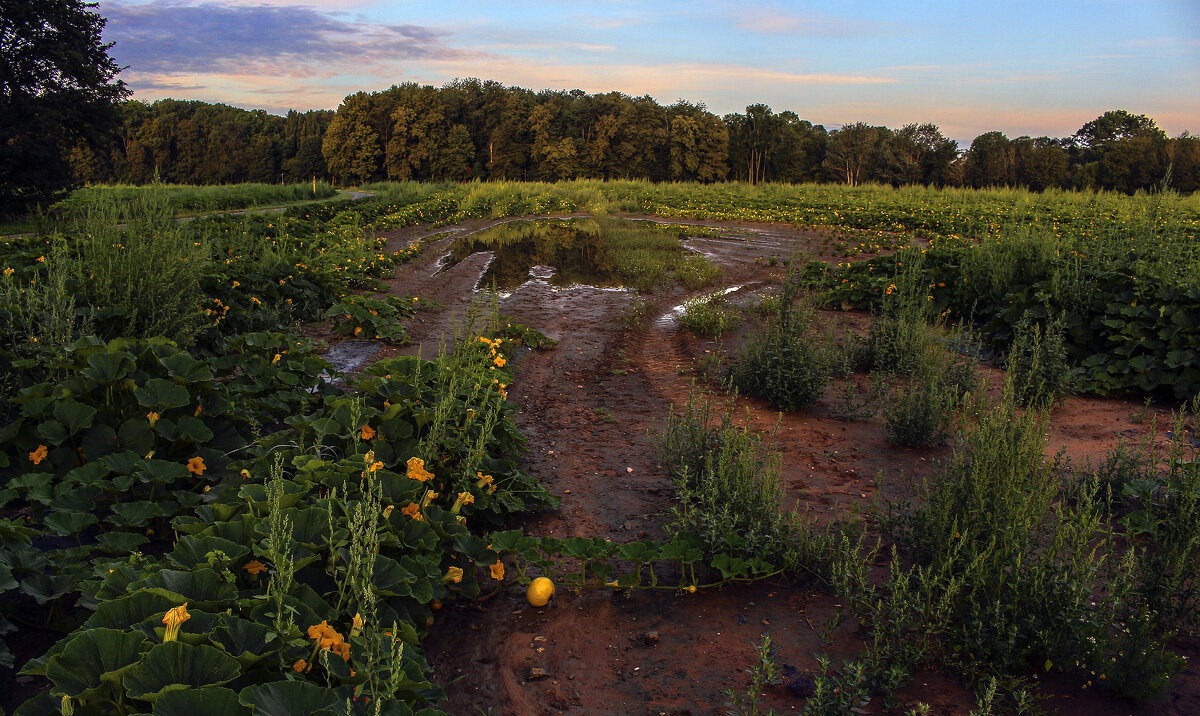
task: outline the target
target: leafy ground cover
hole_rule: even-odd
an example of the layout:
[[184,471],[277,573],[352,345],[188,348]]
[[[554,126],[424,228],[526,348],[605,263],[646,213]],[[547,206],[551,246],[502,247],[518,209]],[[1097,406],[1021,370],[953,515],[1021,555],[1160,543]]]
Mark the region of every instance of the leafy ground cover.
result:
[[[1194,407],[1177,411],[1169,448],[1153,443],[1084,448],[1078,465],[1044,460],[1077,400],[1062,392],[1062,375],[1074,376],[1070,319],[1031,307],[1003,332],[984,314],[939,304],[929,272],[938,270],[941,252],[994,251],[995,262],[972,257],[977,286],[996,293],[998,306],[1029,271],[1004,257],[1081,244],[999,221],[984,243],[913,229],[900,237],[862,215],[807,232],[743,224],[789,207],[854,198],[770,187],[755,195],[738,187],[695,188],[694,196],[731,204],[736,220],[683,234],[735,288],[725,299],[748,319],[721,330],[723,344],[691,339],[675,328],[673,304],[704,285],[683,277],[656,287],[649,300],[661,318],[627,334],[631,292],[525,284],[484,310],[472,293],[486,265],[466,258],[436,275],[430,268],[458,235],[508,213],[656,211],[690,221],[708,209],[684,202],[685,187],[580,182],[552,185],[376,186],[381,196],[364,204],[174,224],[161,198],[150,197],[124,230],[101,210],[71,232],[9,241],[2,248],[6,415],[0,432],[0,600],[21,645],[50,626],[62,632],[22,667],[48,687],[18,713],[190,713],[203,706],[233,713],[404,713],[478,707],[529,713],[645,705],[752,713],[765,701],[809,713],[1019,711],[1068,689],[1090,714],[1188,706],[1187,656],[1195,625],[1197,533]],[[393,344],[378,362],[335,389],[329,364],[294,330],[303,322],[324,320],[334,335],[378,337]],[[1193,260],[1172,232],[1186,224],[1186,201],[1142,196],[1113,210],[1133,216],[1146,202],[1179,202],[1184,223],[1162,223],[1160,249],[1096,249],[1107,261],[1186,286],[1176,260]],[[721,378],[725,366],[759,361],[781,380],[759,382],[763,399],[790,409],[786,416],[748,398],[694,399],[716,388],[685,383],[693,363],[698,374]],[[945,319],[978,316],[980,329],[1009,354],[1009,388],[988,390],[977,332],[954,330]],[[860,249],[847,236],[879,230],[891,242],[921,245],[888,259],[835,266]],[[561,586],[543,610],[516,611],[514,586],[546,573]],[[618,670],[603,644],[623,643],[657,678]],[[838,307],[858,302],[879,312],[845,314],[859,329],[826,330]],[[896,466],[913,462],[912,444],[943,460],[909,478]],[[719,657],[678,666],[680,653],[703,653],[695,635],[719,641]],[[658,628],[637,627],[631,642],[614,610],[632,610]],[[184,304],[137,300],[186,285]],[[793,261],[802,248],[819,253],[831,269]],[[748,691],[731,653],[752,658]],[[926,197],[931,204],[970,203],[969,195]],[[923,197],[871,189],[891,203]],[[918,688],[944,674],[936,692]]]

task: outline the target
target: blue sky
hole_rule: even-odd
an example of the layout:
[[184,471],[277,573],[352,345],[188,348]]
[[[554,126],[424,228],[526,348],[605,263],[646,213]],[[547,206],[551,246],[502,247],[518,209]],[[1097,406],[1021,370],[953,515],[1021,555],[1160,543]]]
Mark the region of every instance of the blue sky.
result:
[[704,103],[718,115],[742,110],[759,101],[828,127],[858,121],[897,127],[914,122],[932,122],[963,144],[985,131],[1000,130],[1011,136],[1067,136],[1106,110],[1123,109],[1152,116],[1169,134],[1200,133],[1200,0],[940,2],[922,0],[744,3],[722,0],[671,2],[608,0],[501,3],[466,0],[423,2],[358,0],[298,2],[289,0],[101,0],[99,12],[109,19],[105,34],[136,98],[150,101],[165,97],[222,102],[279,113],[292,109],[334,108],[350,92],[380,90],[401,82],[441,85],[455,78],[475,77],[533,89],[576,89],[652,96],[666,105],[680,99]]

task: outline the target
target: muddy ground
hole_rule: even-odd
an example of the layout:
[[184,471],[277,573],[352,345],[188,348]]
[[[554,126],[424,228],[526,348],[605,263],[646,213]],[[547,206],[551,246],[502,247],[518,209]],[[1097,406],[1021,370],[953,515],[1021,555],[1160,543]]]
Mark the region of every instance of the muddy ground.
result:
[[[688,594],[640,591],[628,596],[605,590],[571,593],[561,589],[546,608],[530,608],[516,585],[476,604],[456,603],[439,612],[425,646],[435,679],[451,696],[441,707],[454,714],[724,714],[726,689],[744,692],[757,641],[770,633],[780,661],[805,673],[817,670],[817,655],[848,659],[862,648],[864,635],[854,618],[843,619],[839,601],[814,587],[780,580]],[[643,295],[653,306],[640,330],[627,330],[631,293],[580,286],[561,290],[533,279],[501,299],[501,312],[560,341],[553,350],[522,351],[514,360],[515,381],[509,396],[520,408],[516,421],[532,446],[520,466],[562,499],[561,507],[527,517],[520,526],[533,535],[598,536],[620,541],[663,537],[673,493],[669,477],[658,461],[647,432],[661,428],[670,407],[703,390],[725,398],[697,376],[706,359],[738,342],[739,332],[720,345],[683,333],[670,311],[687,297],[678,287]],[[832,394],[811,409],[781,416],[760,400],[738,399],[737,412],[762,430],[778,429],[772,442],[782,454],[787,497],[819,520],[857,519],[879,501],[899,499],[949,448],[915,451],[887,445],[882,424],[841,419]],[[437,233],[418,259],[401,267],[389,283],[392,293],[435,300],[442,309],[420,312],[410,324],[411,346],[383,349],[373,357],[419,352],[429,358],[449,339],[491,257],[482,252],[446,269],[440,262],[454,238],[496,222],[479,221],[450,227],[416,227],[388,234],[392,249]],[[724,269],[723,286],[743,286],[729,300],[749,304],[756,293],[777,286],[783,270],[769,261],[803,253],[836,261],[825,235],[786,226],[707,223],[731,228],[734,239],[689,239],[688,248],[706,253]],[[1140,403],[1117,399],[1071,398],[1055,412],[1048,452],[1063,450],[1076,461],[1097,460],[1122,437],[1137,441],[1153,421],[1136,421]],[[1050,713],[1104,716],[1123,714],[1200,714],[1200,677],[1193,665],[1161,700],[1142,709],[1069,684],[1048,683],[1043,707]],[[900,692],[902,703],[928,702],[934,714],[968,714],[974,703],[968,691],[947,674],[921,673]],[[800,712],[804,700],[782,686],[768,688],[766,704],[784,713]],[[863,330],[869,317],[847,312],[827,316]],[[1182,646],[1194,665],[1200,650],[1193,642]],[[1165,427],[1168,412],[1150,410]],[[863,712],[883,713],[874,702]],[[882,494],[877,494],[877,476],[883,474]]]

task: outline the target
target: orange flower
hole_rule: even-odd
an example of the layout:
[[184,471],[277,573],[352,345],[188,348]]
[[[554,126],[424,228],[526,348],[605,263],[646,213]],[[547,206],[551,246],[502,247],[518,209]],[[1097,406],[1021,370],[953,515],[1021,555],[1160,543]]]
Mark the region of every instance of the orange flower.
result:
[[378,433],[368,425],[364,425],[361,431],[361,436],[363,440],[373,440]]
[[267,571],[267,567],[262,563],[256,560],[252,560],[244,565],[243,568],[251,575],[256,577],[262,572]]
[[151,411],[147,414],[148,421],[151,427],[154,427],[160,416],[157,412]]
[[425,469],[424,464],[424,459],[413,457],[406,461],[407,469],[407,476],[412,479],[424,482],[434,477],[432,473]]
[[198,456],[189,460],[187,464],[187,470],[201,477],[207,468],[202,458]]
[[186,609],[187,604],[186,602],[177,607],[167,611],[161,622],[166,625],[164,636],[164,642],[176,641],[181,624],[191,618]]
[[445,582],[461,583],[464,575],[462,567],[452,566],[448,570],[442,581]]
[[358,636],[364,624],[364,620],[359,613],[356,613],[352,620],[352,627],[350,632],[350,636]]
[[308,671],[311,667],[306,663],[304,659],[299,659],[293,664],[292,668],[294,672],[300,673],[304,673]]
[[413,502],[411,502],[401,509],[401,513],[415,520],[423,520],[423,516],[420,511],[420,506]]
[[504,367],[506,361],[502,356],[498,355],[492,360],[496,367]]
[[306,630],[309,638],[314,639],[320,649],[330,651],[342,657],[344,661],[348,661],[350,654],[350,645],[344,642],[344,637],[324,620],[320,624],[311,626]]
[[494,565],[490,565],[489,569],[491,577],[497,580],[503,580],[505,573],[505,568],[502,562],[499,559]]
[[28,454],[29,459],[34,465],[38,465],[42,461],[48,456],[48,448],[44,445],[39,445],[36,449]]

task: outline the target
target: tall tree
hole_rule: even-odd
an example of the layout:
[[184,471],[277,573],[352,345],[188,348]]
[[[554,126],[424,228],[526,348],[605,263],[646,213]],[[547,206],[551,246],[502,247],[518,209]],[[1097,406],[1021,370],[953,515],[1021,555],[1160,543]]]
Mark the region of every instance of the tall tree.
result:
[[371,125],[371,97],[362,91],[344,98],[323,139],[322,151],[334,181],[340,180],[352,184],[360,183],[374,176],[378,170],[382,154],[379,137]]
[[668,178],[674,181],[692,181],[709,182],[724,179],[728,172],[728,131],[725,124],[721,119],[709,112],[703,104],[692,104],[681,100],[667,109],[669,123]]
[[115,104],[130,93],[122,82],[115,79],[121,69],[107,53],[113,43],[105,44],[100,40],[106,20],[92,10],[98,5],[77,0],[5,0],[0,3],[0,214],[17,214],[38,203],[52,202],[75,183],[68,157],[72,147],[82,142],[96,148],[102,144],[105,133],[118,123]]
[[965,159],[965,181],[972,187],[979,188],[1012,185],[1014,183],[1012,175],[1013,162],[1011,142],[1001,131],[991,131],[978,136],[973,141]]
[[832,177],[851,186],[855,186],[875,177],[875,168],[878,161],[878,150],[890,132],[886,127],[872,126],[861,122],[845,125],[830,135],[828,143],[824,165]]

